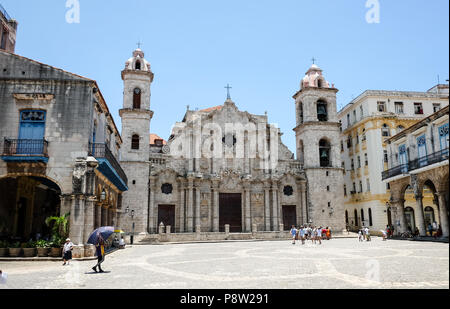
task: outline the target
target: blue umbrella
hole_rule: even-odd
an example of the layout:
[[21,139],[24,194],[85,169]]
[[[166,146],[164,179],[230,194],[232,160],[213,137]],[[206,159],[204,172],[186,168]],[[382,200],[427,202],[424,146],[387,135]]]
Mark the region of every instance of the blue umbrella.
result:
[[115,229],[114,227],[101,227],[92,232],[88,240],[88,244],[96,245],[100,243],[101,240],[105,241],[114,233]]

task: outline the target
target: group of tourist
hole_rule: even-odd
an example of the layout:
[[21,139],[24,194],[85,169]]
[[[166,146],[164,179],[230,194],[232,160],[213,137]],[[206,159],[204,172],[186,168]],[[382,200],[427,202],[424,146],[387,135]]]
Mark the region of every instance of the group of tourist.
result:
[[292,244],[295,245],[297,240],[301,241],[303,246],[309,239],[313,244],[319,243],[321,246],[323,240],[331,240],[331,231],[329,227],[324,228],[320,227],[310,226],[302,226],[298,228],[294,226],[292,226],[290,233],[292,237]]
[[358,238],[360,242],[368,241],[369,243],[371,240],[370,229],[367,227],[363,228],[358,231]]

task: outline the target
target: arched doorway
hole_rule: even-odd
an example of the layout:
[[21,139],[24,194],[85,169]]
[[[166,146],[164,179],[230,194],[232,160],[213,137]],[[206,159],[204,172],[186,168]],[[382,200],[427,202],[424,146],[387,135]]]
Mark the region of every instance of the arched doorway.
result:
[[432,223],[436,221],[436,219],[434,210],[431,206],[427,206],[424,211],[425,223],[425,227],[429,227],[427,226],[434,224]]
[[415,218],[414,209],[410,207],[406,207],[405,209],[405,213],[407,230],[410,231],[414,232],[416,227]]
[[45,219],[51,216],[60,216],[60,200],[61,190],[56,183],[46,178],[34,176],[18,176],[16,177],[8,177],[0,179],[0,192],[2,192],[2,196],[0,200],[0,239],[14,241],[27,241],[31,239],[50,239],[51,235],[51,229],[45,223]]

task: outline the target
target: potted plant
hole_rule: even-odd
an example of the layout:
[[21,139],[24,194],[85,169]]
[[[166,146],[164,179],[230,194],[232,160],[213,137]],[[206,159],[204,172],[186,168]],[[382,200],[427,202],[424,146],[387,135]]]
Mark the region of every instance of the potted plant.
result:
[[40,240],[36,242],[37,254],[38,257],[47,257],[49,254],[50,248],[50,244],[48,241],[42,240]]
[[51,249],[50,250],[50,256],[53,257],[61,257],[62,255],[62,239],[58,237],[54,237],[52,242],[50,244]]
[[36,244],[35,242],[30,240],[28,243],[24,244],[22,250],[23,248],[24,257],[34,257],[36,254]]
[[8,254],[8,243],[5,241],[0,241],[0,257],[6,257]]
[[20,243],[21,242],[16,242],[9,244],[8,249],[10,258],[11,257],[19,257],[22,251],[22,249]]
[[69,222],[68,218],[71,214],[69,213],[59,217],[48,217],[45,221],[48,227],[52,226],[52,239],[50,256],[55,257],[62,257],[62,246],[64,242],[68,235],[69,228]]

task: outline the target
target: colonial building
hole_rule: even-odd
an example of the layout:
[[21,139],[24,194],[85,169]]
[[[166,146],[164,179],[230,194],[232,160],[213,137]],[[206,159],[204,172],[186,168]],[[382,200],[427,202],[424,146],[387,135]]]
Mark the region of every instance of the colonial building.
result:
[[15,49],[16,41],[16,34],[18,25],[17,21],[11,18],[0,3],[0,50],[4,50],[9,52],[14,53]]
[[[441,226],[443,236],[449,237],[449,105],[430,116],[387,140],[389,164],[387,171],[383,172],[383,180],[391,186],[389,205],[394,224],[399,234],[417,228],[422,236],[427,235],[428,227],[435,222]],[[425,193],[431,194],[433,198],[431,203],[425,200]],[[407,205],[406,201],[409,194],[416,203]]]
[[[342,130],[340,138],[340,147],[342,166],[345,170],[344,195],[346,218],[346,224],[352,229],[357,229],[363,226],[370,227],[375,233],[393,223],[388,204],[391,194],[391,187],[382,181],[381,173],[387,169],[390,159],[388,155],[387,142],[389,138],[448,105],[448,85],[439,85],[425,92],[367,90],[342,109],[337,115],[342,125]],[[427,190],[424,195],[424,203],[428,206],[433,207],[433,196]],[[415,205],[415,201],[411,194],[406,194],[405,205]]]
[[0,51],[0,231],[0,237],[25,241],[40,235],[45,238],[51,233],[44,223],[47,216],[58,216],[70,213],[70,237],[77,246],[75,256],[82,256],[87,238],[96,227],[107,225],[120,225],[116,214],[121,205],[122,193],[127,190],[127,178],[118,162],[119,152],[122,145],[122,139],[96,82],[92,80],[5,51]]
[[[338,233],[345,227],[342,200],[342,169],[340,165],[338,140],[339,126],[336,115],[336,89],[330,87],[322,77],[318,78],[319,84],[302,82],[301,89],[295,96],[298,114],[299,101],[303,101],[305,121],[297,127],[298,141],[305,149],[300,160],[296,160],[293,153],[282,143],[280,130],[269,123],[268,115],[254,115],[239,109],[229,95],[224,104],[209,109],[193,111],[188,109],[182,121],[176,124],[167,143],[159,138],[148,148],[150,122],[153,113],[150,109],[150,88],[153,78],[149,63],[145,60],[143,53],[139,48],[128,61],[122,75],[124,82],[124,107],[121,111],[124,143],[121,162],[129,177],[130,187],[123,200],[122,228],[127,231],[133,230],[142,235],[159,233],[161,226],[173,233],[218,233],[227,231],[241,233],[288,230],[291,226],[311,223],[330,227]],[[311,75],[322,71],[314,65],[307,73],[312,82],[317,82]],[[303,154],[308,154],[306,161]]]

